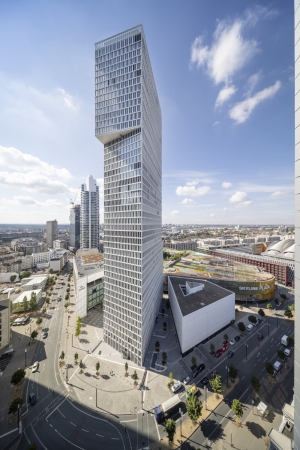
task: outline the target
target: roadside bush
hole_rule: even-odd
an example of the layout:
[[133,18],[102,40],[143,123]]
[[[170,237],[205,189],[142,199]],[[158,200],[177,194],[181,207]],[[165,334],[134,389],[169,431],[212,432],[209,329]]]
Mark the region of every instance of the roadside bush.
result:
[[240,331],[245,331],[246,328],[243,322],[239,322],[238,325],[238,327]]
[[250,315],[249,314],[248,319],[251,323],[256,323],[256,321],[257,321],[255,316],[254,315]]

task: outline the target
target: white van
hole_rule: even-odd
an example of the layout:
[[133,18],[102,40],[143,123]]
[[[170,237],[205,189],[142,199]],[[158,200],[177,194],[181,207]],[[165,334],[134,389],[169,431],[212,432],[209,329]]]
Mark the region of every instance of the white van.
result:
[[249,333],[253,328],[253,325],[251,324],[249,324],[246,328]]

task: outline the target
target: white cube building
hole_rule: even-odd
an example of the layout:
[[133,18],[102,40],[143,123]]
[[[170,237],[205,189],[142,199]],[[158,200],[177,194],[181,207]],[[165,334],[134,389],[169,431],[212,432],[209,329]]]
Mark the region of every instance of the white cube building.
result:
[[180,345],[182,354],[187,354],[190,349],[214,335],[229,325],[235,318],[235,293],[202,279],[194,279],[182,277],[176,277],[170,276],[168,279],[168,286],[169,298]]

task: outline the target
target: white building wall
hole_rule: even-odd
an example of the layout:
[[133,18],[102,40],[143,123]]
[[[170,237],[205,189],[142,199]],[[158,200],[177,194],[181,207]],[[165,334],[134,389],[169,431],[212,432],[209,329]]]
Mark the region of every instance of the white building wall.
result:
[[175,293],[172,285],[170,281],[170,276],[168,279],[168,289],[169,299],[172,311],[175,324],[177,333],[179,340],[180,344],[180,346],[183,340],[182,331],[182,322],[183,318],[182,315],[181,310],[177,301]]

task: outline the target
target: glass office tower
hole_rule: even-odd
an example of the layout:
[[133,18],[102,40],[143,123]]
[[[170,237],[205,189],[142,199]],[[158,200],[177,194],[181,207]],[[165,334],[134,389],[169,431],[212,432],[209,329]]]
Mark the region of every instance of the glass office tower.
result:
[[80,247],[80,205],[74,205],[73,203],[71,204],[70,213],[70,247],[72,247],[77,251]]
[[104,145],[104,251],[105,255],[104,272],[104,340],[123,354],[141,365],[151,337],[156,316],[159,310],[162,294],[162,254],[161,221],[161,175],[162,167],[161,112],[145,38],[142,26],[138,26],[95,44],[95,135]]
[[85,184],[81,184],[81,197],[80,220],[80,249],[88,249],[95,248],[99,249],[99,188],[96,183],[96,181],[91,175],[86,178]]

